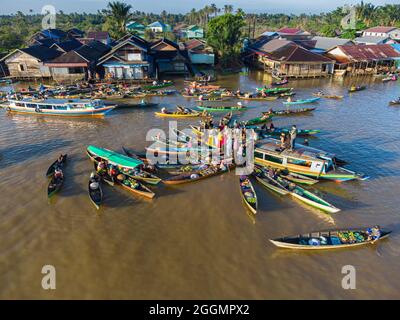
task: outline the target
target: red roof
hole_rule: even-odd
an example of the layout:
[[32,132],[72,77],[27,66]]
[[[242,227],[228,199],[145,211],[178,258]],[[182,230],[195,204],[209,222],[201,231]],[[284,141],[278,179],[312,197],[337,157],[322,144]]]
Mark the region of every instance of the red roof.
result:
[[390,27],[380,26],[376,26],[378,27],[374,27],[364,30],[364,32],[368,32],[383,33],[387,33],[398,28],[394,27]]
[[300,29],[296,28],[290,28],[284,27],[286,28],[282,28],[276,31],[276,32],[280,33],[289,34],[298,34],[304,32]]
[[314,53],[308,50],[293,43],[290,43],[272,52],[263,55],[272,60],[289,63],[332,63],[332,60],[322,55]]
[[193,39],[191,40],[190,40],[186,42],[185,43],[186,48],[189,50],[194,49],[200,47],[204,47],[205,45],[205,43],[204,42],[197,39]]
[[354,61],[368,61],[385,60],[389,60],[393,58],[400,58],[400,53],[395,50],[391,45],[387,44],[383,44],[381,45],[365,45],[343,46],[337,46],[346,56],[345,58],[337,57],[331,54],[330,52],[330,56],[334,57],[337,61],[342,63]]
[[105,40],[109,38],[110,37],[108,32],[102,31],[92,31],[88,32],[87,38],[89,38],[97,40]]

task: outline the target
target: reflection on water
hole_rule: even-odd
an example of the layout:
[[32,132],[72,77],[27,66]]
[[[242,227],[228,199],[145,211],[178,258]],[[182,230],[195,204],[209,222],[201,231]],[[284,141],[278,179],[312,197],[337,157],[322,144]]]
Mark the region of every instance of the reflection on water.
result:
[[[399,108],[387,106],[388,101],[397,97],[400,83],[392,82],[384,84],[371,77],[302,80],[289,82],[297,91],[296,99],[308,98],[320,88],[328,94],[345,95],[343,100],[321,100],[312,114],[293,117],[274,117],[274,126],[288,126],[295,124],[300,128],[321,130],[321,134],[310,140],[311,146],[333,152],[350,163],[350,168],[368,174],[371,180],[344,183],[324,182],[314,187],[319,193],[342,211],[330,216],[292,199],[275,195],[254,182],[259,201],[259,212],[251,218],[242,203],[237,178],[233,172],[196,183],[174,187],[160,185],[154,188],[157,195],[153,201],[144,201],[123,190],[104,186],[105,206],[98,212],[89,201],[86,189],[88,177],[93,167],[84,153],[89,143],[118,151],[124,146],[142,152],[149,143],[145,141],[147,131],[153,128],[168,129],[168,120],[155,117],[154,112],[162,107],[173,108],[178,104],[194,108],[197,102],[178,96],[146,98],[159,104],[156,108],[114,111],[104,119],[71,119],[10,115],[0,109],[0,235],[0,298],[222,298],[241,299],[264,298],[396,298],[400,289],[399,264],[400,225],[398,188],[400,181]],[[311,254],[278,250],[267,239],[328,228],[377,224],[390,227],[395,233],[389,240],[376,245],[358,249]],[[65,169],[65,185],[55,200],[48,204],[46,194],[47,181],[44,175],[48,166],[61,152],[68,153],[69,161]],[[253,90],[271,81],[267,74],[251,71],[249,77],[234,75],[220,77],[219,84],[232,89]],[[234,117],[240,121],[253,118],[269,108],[285,109],[281,99],[273,102],[243,102],[251,108],[244,112],[236,112]],[[57,271],[57,290],[51,294],[40,289],[41,269],[44,264],[53,264]],[[350,263],[357,268],[357,290],[350,292],[341,289],[341,267]],[[346,88],[353,83],[368,85],[368,90],[348,95]],[[179,130],[198,123],[198,118],[178,122]],[[138,103],[137,98],[123,103]],[[179,79],[177,89],[181,89],[183,82]],[[369,290],[379,286],[379,292]],[[234,104],[235,99],[223,104]]]

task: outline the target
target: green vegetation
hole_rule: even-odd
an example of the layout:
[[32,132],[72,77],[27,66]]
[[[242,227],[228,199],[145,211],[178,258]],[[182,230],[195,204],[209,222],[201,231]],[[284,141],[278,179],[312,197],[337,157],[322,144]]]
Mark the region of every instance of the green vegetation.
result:
[[[243,36],[254,37],[267,30],[273,31],[285,26],[300,28],[316,34],[328,36],[340,36],[344,38],[355,38],[356,31],[379,25],[394,26],[400,27],[400,5],[392,5],[376,6],[372,4],[361,2],[355,6],[356,12],[356,27],[352,30],[343,30],[341,23],[342,19],[346,16],[346,12],[340,7],[328,13],[295,15],[291,14],[271,14],[267,13],[257,14],[245,14],[241,9],[237,9],[235,14],[233,6],[228,4],[219,9],[214,3],[199,10],[192,9],[188,14],[172,14],[164,11],[159,14],[148,13],[137,11],[133,11],[131,6],[119,1],[109,2],[107,8],[92,14],[82,13],[73,13],[67,14],[61,11],[57,12],[57,28],[65,30],[75,27],[84,31],[95,30],[109,31],[112,36],[117,38],[126,32],[125,25],[127,21],[134,20],[145,25],[158,20],[171,25],[173,27],[180,23],[201,25],[206,31],[217,23],[212,21],[218,18],[223,14],[242,15],[246,25],[241,29]],[[41,28],[42,15],[32,13],[25,15],[18,11],[15,15],[0,15],[0,53],[24,46],[29,38]],[[146,38],[150,39],[155,36],[146,31]],[[167,37],[173,39],[173,35],[168,33]]]
[[219,62],[222,66],[226,66],[236,61],[240,53],[242,36],[242,30],[245,25],[245,21],[241,12],[234,15],[230,13],[225,14],[214,18],[208,23],[207,38],[207,42],[216,51]]

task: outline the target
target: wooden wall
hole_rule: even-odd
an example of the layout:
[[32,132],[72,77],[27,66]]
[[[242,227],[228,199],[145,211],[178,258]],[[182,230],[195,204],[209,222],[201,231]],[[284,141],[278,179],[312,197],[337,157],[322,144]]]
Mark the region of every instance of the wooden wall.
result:
[[[8,68],[11,77],[25,78],[34,78],[49,77],[51,76],[49,68],[44,66],[43,63],[39,61],[35,58],[23,52],[17,51],[6,59],[5,62]],[[24,70],[21,70],[20,66],[23,66]]]

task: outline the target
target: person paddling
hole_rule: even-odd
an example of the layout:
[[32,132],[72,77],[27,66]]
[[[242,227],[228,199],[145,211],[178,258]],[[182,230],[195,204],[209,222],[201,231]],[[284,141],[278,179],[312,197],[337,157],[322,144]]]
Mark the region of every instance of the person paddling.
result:
[[290,151],[293,151],[295,147],[295,141],[297,137],[297,129],[295,125],[293,125],[290,131]]

